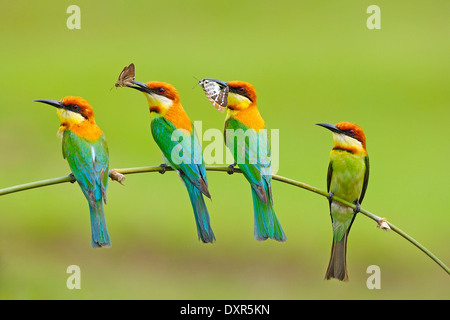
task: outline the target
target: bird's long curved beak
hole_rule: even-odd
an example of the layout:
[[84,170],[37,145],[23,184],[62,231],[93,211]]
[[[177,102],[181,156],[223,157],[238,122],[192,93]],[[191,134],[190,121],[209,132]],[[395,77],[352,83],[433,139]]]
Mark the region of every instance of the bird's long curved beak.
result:
[[64,108],[64,106],[62,102],[60,101],[48,99],[39,99],[37,100],[32,100],[35,102],[39,102],[51,105],[57,108]]
[[343,133],[342,130],[339,129],[336,125],[325,123],[316,123],[316,125],[318,125],[328,129],[332,131],[332,132],[339,133]]
[[206,80],[209,81],[215,82],[222,88],[228,87],[229,86],[228,83],[221,80],[209,78],[204,78],[199,81],[199,85],[200,84],[204,81]]
[[138,90],[142,92],[151,93],[151,89],[144,83],[138,81],[132,80],[131,82],[136,86],[131,86],[129,87]]

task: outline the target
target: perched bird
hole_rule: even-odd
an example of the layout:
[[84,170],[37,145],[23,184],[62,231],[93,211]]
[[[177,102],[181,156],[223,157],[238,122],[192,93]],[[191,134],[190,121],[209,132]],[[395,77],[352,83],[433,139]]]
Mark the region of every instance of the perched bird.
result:
[[203,196],[204,195],[211,198],[208,188],[205,165],[202,154],[202,150],[192,124],[189,118],[181,104],[179,95],[177,91],[172,85],[167,83],[154,81],[146,83],[135,81],[131,82],[136,85],[131,87],[144,93],[148,101],[151,121],[151,131],[154,139],[161,151],[163,156],[164,162],[163,166],[168,165],[174,168],[186,186],[194,212],[198,236],[201,241],[205,243],[211,243],[216,239],[210,224],[210,217]]
[[[235,162],[230,168],[232,173],[235,165],[239,167],[251,186],[254,211],[254,237],[258,240],[274,239],[278,241],[285,241],[286,237],[282,228],[274,211],[271,184],[272,179],[270,146],[265,123],[258,110],[256,102],[256,92],[254,88],[251,84],[241,81],[232,81],[227,83],[219,80],[215,80],[221,88],[227,85],[228,89],[227,103],[226,106],[227,110],[225,122],[225,141],[227,146],[233,155]],[[208,79],[209,82],[215,79]]]
[[103,207],[103,201],[106,205],[106,192],[108,184],[109,163],[108,148],[103,132],[96,124],[93,109],[87,101],[79,97],[74,97],[68,96],[59,101],[43,99],[34,101],[48,104],[57,108],[57,112],[61,123],[59,129],[58,134],[62,136],[62,145],[63,157],[68,161],[73,176],[77,181],[89,203],[92,236],[91,241],[92,247],[107,247],[111,246],[110,238],[108,232]]
[[[334,146],[330,153],[330,161],[328,169],[327,182],[327,190],[329,193],[329,203],[333,232],[333,238],[331,255],[325,278],[327,279],[334,278],[345,281],[348,280],[348,276],[346,262],[346,256],[348,235],[353,222],[359,210],[367,189],[369,176],[369,157],[366,148],[366,139],[363,130],[357,125],[347,122],[342,122],[335,125],[324,123],[318,123],[317,125],[327,128],[333,132],[333,136]],[[333,195],[347,201],[352,202],[356,205],[356,210],[332,200]]]

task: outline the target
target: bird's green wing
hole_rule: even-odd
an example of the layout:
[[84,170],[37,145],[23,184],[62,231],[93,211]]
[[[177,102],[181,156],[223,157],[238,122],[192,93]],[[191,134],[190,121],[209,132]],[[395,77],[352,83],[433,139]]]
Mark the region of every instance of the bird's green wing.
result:
[[108,157],[108,148],[103,134],[97,141],[91,142],[79,137],[70,130],[64,130],[62,148],[64,158],[66,158],[73,174],[86,196],[97,200],[103,199],[106,203],[106,190],[108,183],[108,168],[109,164]]
[[263,201],[266,202],[266,192],[271,192],[270,182],[272,178],[270,156],[271,158],[269,140],[265,131],[256,132],[255,130],[251,130],[237,119],[229,118],[225,124],[225,138],[227,147],[229,148],[236,162],[244,175]]
[[176,170],[183,174],[206,195],[210,195],[207,189],[207,183],[205,166],[202,154],[202,150],[194,130],[193,128],[191,133],[185,130],[177,130],[171,122],[163,117],[155,117],[151,123],[151,128],[154,139],[165,157]]
[[366,155],[364,161],[365,159],[365,171],[363,185],[361,193],[359,200],[359,204],[361,204],[364,198],[366,191],[368,185],[370,168],[369,161],[369,157],[370,156]]
[[327,178],[327,192],[330,192],[331,178],[332,180],[333,168],[332,162],[331,160],[328,167]]
[[[333,171],[333,165],[331,160],[329,163],[327,175],[327,192],[330,193],[330,188],[331,182]],[[330,212],[331,214],[331,204],[333,202],[329,200],[329,204]],[[333,219],[331,215],[332,221]]]

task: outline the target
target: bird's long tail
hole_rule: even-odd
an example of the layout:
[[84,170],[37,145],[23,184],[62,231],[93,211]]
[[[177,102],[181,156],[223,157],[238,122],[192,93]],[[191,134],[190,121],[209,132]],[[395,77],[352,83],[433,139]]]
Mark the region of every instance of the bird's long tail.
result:
[[254,210],[254,236],[257,240],[261,241],[265,240],[269,238],[274,239],[281,242],[286,241],[286,236],[279,222],[274,210],[272,201],[271,196],[269,192],[267,194],[267,204],[261,200],[256,191],[252,187],[252,194]]
[[204,199],[203,195],[199,189],[194,185],[186,178],[182,179],[185,183],[190,199],[193,208],[197,229],[198,234],[198,238],[204,243],[214,243],[215,237],[213,231],[210,224],[210,219],[209,215]]
[[91,244],[93,248],[106,247],[110,247],[111,244],[108,232],[104,213],[102,200],[101,199],[97,201],[89,201],[90,212],[91,228],[91,232],[92,236],[91,240]]
[[344,235],[340,241],[336,241],[333,239],[331,254],[329,264],[326,273],[325,277],[327,280],[333,278],[343,281],[347,281],[348,279],[347,267],[346,258],[347,244],[348,230]]

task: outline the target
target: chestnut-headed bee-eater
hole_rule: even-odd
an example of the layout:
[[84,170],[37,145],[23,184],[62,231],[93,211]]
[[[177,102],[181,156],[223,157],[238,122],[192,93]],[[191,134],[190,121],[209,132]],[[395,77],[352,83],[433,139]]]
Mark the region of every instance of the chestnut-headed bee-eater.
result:
[[57,112],[61,123],[59,129],[58,134],[62,136],[62,148],[63,156],[68,162],[73,176],[78,183],[89,204],[91,225],[91,244],[94,248],[111,246],[103,208],[103,201],[106,205],[106,192],[108,184],[109,164],[108,148],[103,131],[96,125],[93,109],[87,101],[79,97],[68,96],[59,101],[45,99],[33,101],[49,104],[57,108]]
[[[140,91],[146,96],[149,106],[152,136],[159,147],[162,153],[165,165],[173,167],[177,172],[187,189],[194,212],[198,236],[203,243],[211,243],[216,239],[210,224],[210,217],[203,196],[211,197],[209,192],[205,166],[201,148],[192,123],[181,104],[179,95],[177,91],[172,85],[167,83],[154,81],[143,83],[133,80],[132,83],[136,85],[131,87]],[[179,156],[181,152],[184,156]]]
[[[256,92],[254,88],[251,84],[241,81],[236,81],[224,82],[219,80],[209,79],[215,81],[221,86],[228,86],[227,107],[225,122],[225,143],[233,155],[236,164],[229,166],[232,168],[236,165],[240,168],[245,177],[251,185],[254,213],[254,237],[258,240],[274,239],[278,241],[285,241],[286,237],[284,232],[274,211],[271,184],[272,178],[270,154],[270,146],[267,134],[263,134],[266,127],[265,123],[258,110],[256,102]],[[243,134],[245,139],[236,138],[240,129]],[[248,134],[252,129],[255,134],[254,136]],[[263,160],[261,150],[266,151]]]
[[[329,193],[329,203],[333,232],[333,239],[330,259],[325,278],[327,279],[334,278],[344,281],[348,280],[346,261],[347,242],[350,229],[366,193],[369,177],[369,157],[366,148],[366,139],[363,130],[358,126],[352,123],[346,122],[342,122],[335,125],[324,123],[317,124],[332,131],[333,135],[334,146],[330,153],[330,160],[327,177],[327,190]],[[332,200],[333,195],[347,201],[352,202],[356,205],[356,210]]]

